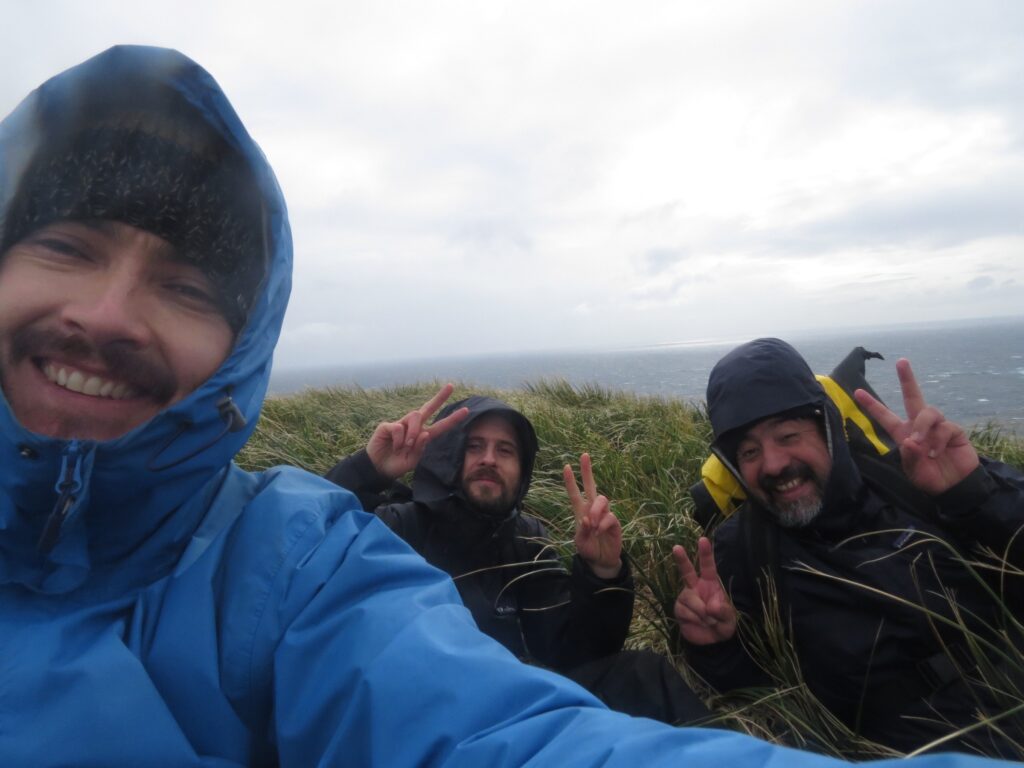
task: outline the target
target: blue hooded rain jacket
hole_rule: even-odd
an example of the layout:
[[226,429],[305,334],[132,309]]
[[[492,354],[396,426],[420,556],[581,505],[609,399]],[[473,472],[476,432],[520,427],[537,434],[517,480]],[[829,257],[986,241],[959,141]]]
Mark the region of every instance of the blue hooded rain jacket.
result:
[[[102,99],[166,93],[177,109],[190,110],[244,157],[261,191],[268,259],[266,274],[233,350],[217,372],[189,396],[118,439],[102,443],[48,439],[24,430],[0,401],[0,764],[11,766],[388,766],[582,766],[727,765],[814,768],[837,762],[723,731],[674,728],[609,712],[581,689],[554,674],[522,665],[500,645],[476,631],[449,578],[428,565],[376,519],[362,512],[350,493],[300,470],[280,468],[257,474],[242,472],[231,461],[256,424],[289,291],[292,251],[285,207],[273,173],[212,78],[176,51],[118,46],[56,77],[28,97],[0,126],[0,214],[6,215],[24,170],[49,127],[88,116]],[[967,768],[983,761],[949,754],[918,761],[921,767]]]

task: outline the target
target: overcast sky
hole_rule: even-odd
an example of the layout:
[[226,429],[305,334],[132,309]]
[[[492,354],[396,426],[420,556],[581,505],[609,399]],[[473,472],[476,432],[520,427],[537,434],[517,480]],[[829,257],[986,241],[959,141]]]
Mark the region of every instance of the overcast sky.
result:
[[261,3],[180,0],[159,3],[2,0],[0,111],[5,114],[41,80],[117,42],[173,46],[197,60],[219,81],[278,174],[290,207],[296,254],[294,290],[277,358],[279,368],[493,352],[618,348],[894,322],[1024,314],[1024,2],[829,0],[732,2],[408,0]]

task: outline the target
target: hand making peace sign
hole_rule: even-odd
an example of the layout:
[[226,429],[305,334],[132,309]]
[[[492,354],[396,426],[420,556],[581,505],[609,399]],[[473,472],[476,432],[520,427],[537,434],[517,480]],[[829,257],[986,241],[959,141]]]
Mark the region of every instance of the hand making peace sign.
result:
[[366,451],[376,470],[385,477],[395,480],[416,467],[429,440],[444,433],[465,419],[469,412],[467,408],[460,408],[434,424],[426,425],[430,417],[441,407],[451,394],[454,388],[450,383],[445,385],[424,405],[411,411],[396,422],[382,422],[376,427],[366,447]]
[[575,545],[580,556],[599,578],[610,579],[618,576],[622,567],[621,553],[622,545],[622,534],[620,522],[611,510],[609,499],[597,493],[589,454],[585,453],[580,456],[580,471],[583,484],[582,496],[571,465],[566,464],[563,471],[565,485],[572,507],[576,523]]
[[683,585],[674,606],[674,614],[684,639],[694,645],[706,645],[730,639],[736,631],[737,614],[718,576],[711,542],[704,536],[698,540],[697,560],[700,568],[699,575],[684,549],[680,544],[673,547],[672,554],[676,562]]
[[899,359],[896,366],[907,418],[902,419],[864,390],[858,389],[854,394],[857,401],[889,434],[899,447],[902,466],[907,476],[916,487],[931,495],[940,494],[965,479],[979,464],[978,455],[961,426],[945,420],[943,413],[926,402],[907,359]]

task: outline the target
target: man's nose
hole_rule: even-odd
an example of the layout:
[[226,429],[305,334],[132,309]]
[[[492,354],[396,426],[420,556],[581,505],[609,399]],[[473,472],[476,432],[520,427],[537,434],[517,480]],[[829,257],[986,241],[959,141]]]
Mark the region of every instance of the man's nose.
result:
[[497,455],[496,446],[489,445],[485,447],[481,457],[482,463],[489,465],[496,465],[497,461]]
[[768,440],[762,446],[762,473],[769,475],[777,475],[789,465],[791,458],[787,450],[775,444],[774,441]]
[[62,316],[63,322],[73,330],[84,335],[98,345],[115,342],[129,343],[134,346],[144,346],[150,339],[150,328],[148,312],[132,280],[118,275],[105,275],[84,281],[79,293],[66,304]]

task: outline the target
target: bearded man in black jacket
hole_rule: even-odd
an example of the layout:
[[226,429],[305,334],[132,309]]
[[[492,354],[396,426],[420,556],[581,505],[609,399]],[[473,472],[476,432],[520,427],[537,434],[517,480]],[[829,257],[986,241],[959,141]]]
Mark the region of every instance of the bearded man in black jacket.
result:
[[[453,387],[447,384],[431,400],[398,421],[378,424],[366,448],[337,463],[325,477],[357,494],[361,502],[433,565],[449,573],[480,628],[526,662],[546,666],[577,681],[615,709],[672,723],[694,723],[710,715],[665,657],[650,652],[622,651],[632,617],[634,590],[628,561],[622,555],[622,531],[606,497],[597,493],[589,455],[581,456],[582,493],[570,465],[564,466],[564,479],[576,522],[576,550],[570,572],[566,572],[549,542],[542,521],[521,511],[529,487],[538,446],[535,430],[524,415],[493,398],[474,396],[445,407],[431,425],[426,422],[450,396]],[[411,490],[397,480],[413,469]]]
[[[712,370],[706,394],[716,453],[743,486],[749,501],[715,530],[714,549],[706,537],[698,541],[697,571],[681,546],[673,549],[683,583],[674,611],[692,664],[719,691],[769,683],[736,634],[738,614],[757,622],[765,614],[761,596],[771,578],[804,679],[813,693],[856,733],[906,752],[943,738],[941,746],[1019,759],[1024,728],[1019,714],[967,732],[956,731],[1014,706],[993,698],[992,690],[1021,691],[1021,679],[998,658],[998,649],[1020,643],[1021,567],[1024,563],[1024,478],[1010,467],[980,458],[962,429],[926,403],[906,359],[896,364],[907,415],[903,420],[862,389],[855,392],[857,403],[888,432],[899,449],[903,485],[878,481],[865,457],[852,455],[839,413],[795,348],[777,339],[758,339],[729,352]],[[986,581],[964,563],[978,547],[997,553],[1010,567]]]

